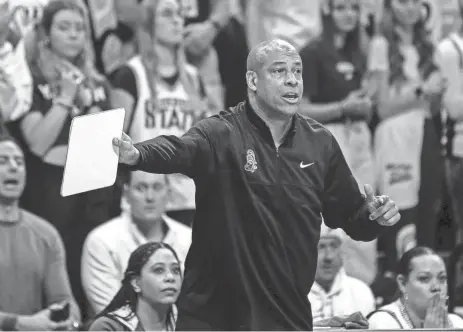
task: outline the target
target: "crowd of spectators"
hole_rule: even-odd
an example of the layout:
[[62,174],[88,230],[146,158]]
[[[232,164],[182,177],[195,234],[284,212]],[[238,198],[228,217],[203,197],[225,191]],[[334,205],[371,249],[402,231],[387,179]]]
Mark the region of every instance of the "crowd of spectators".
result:
[[[123,107],[126,111],[124,130],[136,143],[160,135],[182,135],[198,121],[246,99],[246,61],[248,50],[264,40],[279,38],[288,41],[299,50],[303,64],[304,95],[299,111],[325,125],[335,136],[362,191],[365,183],[373,185],[375,190],[392,198],[400,209],[402,220],[374,242],[356,242],[340,230],[331,230],[322,224],[316,281],[309,295],[314,320],[361,312],[375,328],[451,327],[463,325],[459,316],[441,314],[447,300],[437,296],[429,303],[425,301],[424,284],[446,295],[447,277],[442,252],[451,252],[463,239],[463,0],[54,0],[0,0],[0,330],[79,329],[108,330],[172,330],[175,326],[175,300],[181,284],[185,258],[190,247],[195,209],[194,181],[180,174],[160,175],[140,172],[120,173],[114,186],[63,198],[60,194],[72,117]],[[54,319],[55,306],[67,308],[63,319]],[[463,266],[455,281],[463,290]]]

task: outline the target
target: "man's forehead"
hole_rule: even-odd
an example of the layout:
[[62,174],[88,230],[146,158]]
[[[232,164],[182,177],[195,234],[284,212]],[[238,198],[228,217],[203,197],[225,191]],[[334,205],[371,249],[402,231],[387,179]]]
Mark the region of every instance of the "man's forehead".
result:
[[267,66],[277,61],[286,63],[300,61],[300,57],[296,50],[292,45],[285,41],[281,40],[272,40],[263,42],[254,47],[250,52],[248,56],[247,63],[247,69],[253,71],[257,71],[263,67]]
[[22,156],[23,154],[21,150],[14,141],[3,141],[1,142],[0,143],[0,155],[4,155],[2,156],[9,155],[18,155]]
[[279,64],[302,64],[301,59],[298,53],[289,51],[290,52],[272,52],[274,53],[268,55],[267,59],[265,59],[264,64],[265,65],[269,66]]
[[132,182],[134,183],[143,182],[141,183],[157,184],[157,183],[161,184],[165,184],[167,181],[166,175],[164,174],[160,174],[148,173],[140,171],[137,171],[132,173]]

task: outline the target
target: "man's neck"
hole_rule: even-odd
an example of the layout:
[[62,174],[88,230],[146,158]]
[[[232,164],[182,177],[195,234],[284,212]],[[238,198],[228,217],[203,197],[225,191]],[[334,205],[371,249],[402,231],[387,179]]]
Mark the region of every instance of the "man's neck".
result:
[[315,280],[320,287],[326,292],[324,293],[329,293],[331,290],[334,283],[334,280],[322,280],[318,279],[320,280]]
[[17,201],[12,202],[4,203],[6,202],[0,202],[0,219],[1,221],[14,222],[18,221],[20,218],[20,211]]
[[160,305],[156,308],[155,308],[144,300],[139,300],[137,304],[137,315],[145,331],[162,331],[166,330],[166,322],[167,318],[168,306],[166,305]]
[[284,114],[273,111],[265,110],[263,107],[259,106],[258,102],[254,96],[250,94],[249,99],[250,104],[254,111],[265,123],[268,127],[271,133],[276,147],[279,147],[283,142],[285,137],[291,126],[292,122],[292,117]]
[[151,241],[161,242],[165,236],[164,225],[164,221],[161,216],[155,220],[138,220],[132,216],[132,221],[136,226],[138,230],[142,233],[145,238]]

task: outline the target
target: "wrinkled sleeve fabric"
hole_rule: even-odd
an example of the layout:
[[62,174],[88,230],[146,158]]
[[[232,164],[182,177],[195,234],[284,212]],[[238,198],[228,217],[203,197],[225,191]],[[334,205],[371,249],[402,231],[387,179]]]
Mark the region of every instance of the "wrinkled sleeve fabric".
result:
[[323,197],[323,208],[322,212],[324,220],[327,226],[331,228],[342,228],[353,240],[364,241],[368,242],[374,240],[380,233],[384,227],[380,225],[375,221],[369,219],[369,212],[366,204],[365,197],[361,192],[355,179],[335,138],[331,135],[331,148],[328,154],[328,169],[325,180],[325,189]]

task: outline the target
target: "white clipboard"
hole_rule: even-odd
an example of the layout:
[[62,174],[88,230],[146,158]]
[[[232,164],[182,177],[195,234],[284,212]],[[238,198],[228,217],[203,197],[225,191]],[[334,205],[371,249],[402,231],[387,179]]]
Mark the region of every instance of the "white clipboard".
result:
[[125,109],[119,108],[94,114],[78,116],[72,119],[70,131],[68,148],[63,178],[61,188],[61,196],[65,197],[93,190],[112,186],[115,182],[117,174],[119,154],[114,151],[112,144],[113,137],[121,137],[123,129],[125,114]]

